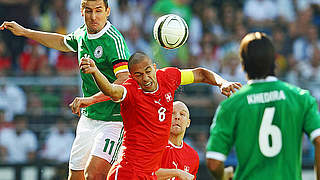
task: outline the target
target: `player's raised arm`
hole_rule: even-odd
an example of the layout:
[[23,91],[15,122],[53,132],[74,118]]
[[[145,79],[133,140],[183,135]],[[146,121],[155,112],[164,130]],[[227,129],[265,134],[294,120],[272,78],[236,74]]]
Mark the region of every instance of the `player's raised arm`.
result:
[[89,58],[82,58],[81,61],[80,66],[80,70],[84,73],[88,74],[92,74],[93,77],[96,83],[99,88],[106,96],[110,96],[114,101],[116,101],[120,100],[123,96],[124,92],[124,88],[122,86],[115,84],[110,83],[106,77],[99,71],[95,64],[93,60]]
[[31,39],[34,40],[47,47],[56,49],[60,51],[69,52],[70,50],[64,43],[64,35],[63,35],[57,33],[53,33],[37,31],[25,28],[14,21],[6,21],[0,26],[0,30],[9,29],[14,35],[19,36],[23,36]]
[[182,70],[182,80],[181,85],[193,83],[205,83],[217,86],[219,87],[222,94],[229,97],[232,93],[234,93],[236,89],[240,89],[241,85],[240,83],[236,82],[230,82],[224,79],[220,76],[212,71],[209,70],[204,68],[199,67],[199,68],[192,69],[188,70]]

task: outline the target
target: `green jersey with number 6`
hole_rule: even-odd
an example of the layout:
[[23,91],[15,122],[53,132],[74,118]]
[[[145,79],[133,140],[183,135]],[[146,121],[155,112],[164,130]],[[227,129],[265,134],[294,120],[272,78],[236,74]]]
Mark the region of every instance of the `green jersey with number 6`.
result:
[[232,96],[221,103],[216,112],[210,132],[210,136],[207,147],[207,158],[224,161],[233,145],[235,145],[238,163],[234,179],[239,180],[301,180],[301,157],[302,151],[301,144],[304,131],[308,135],[311,141],[318,136],[320,136],[320,119],[317,102],[310,94],[307,90],[306,91],[270,76],[263,80],[251,81]]
[[[82,57],[86,57],[88,56],[95,61],[95,63],[99,70],[107,77],[110,82],[114,82],[116,79],[116,74],[122,72],[128,71],[128,59],[130,55],[126,44],[123,37],[117,29],[108,21],[105,26],[100,32],[93,34],[88,34],[85,24],[74,32],[65,36],[64,41],[66,46],[71,50],[78,53],[79,62]],[[112,121],[122,121],[120,114],[120,104],[112,101],[106,101],[97,103],[83,109],[82,113],[86,116],[90,118],[95,120]],[[89,97],[99,92],[100,91],[91,75],[80,72],[82,80],[82,89],[84,97]]]

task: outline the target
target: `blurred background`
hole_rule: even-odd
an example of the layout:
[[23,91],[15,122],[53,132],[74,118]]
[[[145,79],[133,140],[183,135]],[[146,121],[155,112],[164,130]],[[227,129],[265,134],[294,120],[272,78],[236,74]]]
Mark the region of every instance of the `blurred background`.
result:
[[[124,36],[130,52],[143,51],[153,58],[159,68],[167,66],[173,66],[181,68],[205,67],[218,73],[229,81],[238,81],[245,84],[246,78],[240,66],[238,53],[239,41],[246,33],[256,31],[263,31],[272,38],[277,52],[276,61],[276,73],[279,78],[309,90],[320,102],[320,0],[108,0],[111,11],[110,21]],[[13,36],[10,31],[0,31],[0,174],[1,180],[61,180],[66,179],[69,153],[73,140],[78,117],[74,116],[68,106],[76,96],[81,96],[78,63],[76,54],[61,52],[41,46],[37,42],[20,37]],[[0,24],[5,20],[13,20],[28,28],[51,32],[66,34],[75,30],[84,23],[80,13],[80,0],[0,0]],[[176,99],[185,102],[190,108],[192,124],[187,131],[185,141],[197,150],[200,157],[200,164],[198,179],[209,179],[210,176],[205,165],[205,148],[213,115],[217,106],[224,98],[217,88],[201,84],[180,87],[176,94]],[[169,13],[173,13],[179,15],[185,19],[189,27],[190,34],[187,43],[179,49],[173,50],[167,50],[160,47],[152,37],[152,29],[157,17]],[[312,179],[313,175],[312,171],[314,151],[308,137],[303,137],[303,157],[304,179]],[[235,166],[237,162],[233,151],[224,164]]]

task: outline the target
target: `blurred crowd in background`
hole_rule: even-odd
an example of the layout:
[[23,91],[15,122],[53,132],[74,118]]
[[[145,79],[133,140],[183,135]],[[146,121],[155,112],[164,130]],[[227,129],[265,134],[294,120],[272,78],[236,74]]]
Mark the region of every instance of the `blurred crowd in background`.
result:
[[[241,67],[238,53],[239,41],[247,32],[262,31],[269,35],[273,40],[277,54],[276,59],[276,73],[279,78],[308,89],[320,102],[320,0],[108,0],[112,11],[109,20],[123,35],[131,53],[138,51],[144,51],[153,59],[159,68],[167,66],[175,66],[180,68],[205,67],[218,73],[226,79],[232,81],[238,81],[245,84],[246,77]],[[12,35],[10,31],[1,31],[0,37],[0,163],[18,163],[41,159],[67,162],[74,135],[74,129],[77,119],[68,108],[74,97],[80,95],[79,85],[63,85],[55,86],[48,83],[28,85],[23,85],[14,79],[33,77],[38,78],[63,77],[78,77],[79,73],[77,55],[73,53],[66,53],[47,48],[34,41]],[[13,20],[26,27],[38,30],[66,34],[75,30],[84,23],[80,11],[80,0],[0,0],[0,24],[5,20]],[[216,108],[220,101],[224,99],[219,93],[218,89],[203,85],[191,85],[179,89],[176,99],[182,100],[190,107],[192,124],[188,131],[186,139],[199,153],[201,162],[204,163],[204,153],[207,140],[209,127]],[[185,19],[189,27],[189,37],[187,43],[180,48],[173,50],[167,50],[159,46],[153,38],[153,26],[158,16],[171,13],[176,14]],[[304,163],[312,164],[313,150],[309,141],[305,140],[303,144]],[[235,164],[234,153],[226,163]]]

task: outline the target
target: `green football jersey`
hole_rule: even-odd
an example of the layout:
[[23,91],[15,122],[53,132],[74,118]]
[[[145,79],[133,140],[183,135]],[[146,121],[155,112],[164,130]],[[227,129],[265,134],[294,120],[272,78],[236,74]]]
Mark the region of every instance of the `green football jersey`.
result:
[[[74,32],[65,36],[64,42],[69,49],[77,53],[79,62],[82,57],[87,56],[94,60],[96,65],[100,71],[104,74],[111,83],[115,81],[116,79],[115,73],[123,72],[124,71],[128,71],[127,66],[127,62],[130,55],[127,46],[123,37],[117,29],[108,21],[105,27],[101,31],[96,34],[88,34],[87,29],[85,25],[82,26]],[[122,121],[122,117],[120,115],[120,104],[112,101],[105,101],[103,102],[97,103],[83,109],[82,113],[86,116],[92,119],[98,120],[109,121]],[[89,97],[99,92],[100,91],[91,75],[92,74],[85,74],[80,71],[81,76],[82,80],[82,89],[84,97]],[[114,72],[115,68],[118,71]],[[120,66],[125,64],[125,66]]]
[[302,150],[301,146],[302,142],[303,132],[307,134],[311,140],[320,135],[320,119],[317,102],[310,94],[307,90],[303,90],[294,86],[276,79],[275,77],[269,77],[264,80],[250,81],[232,96],[221,103],[216,112],[210,132],[210,137],[207,146],[207,158],[224,161],[233,145],[235,146],[238,163],[234,179],[239,180],[289,180],[301,180],[301,168]]

